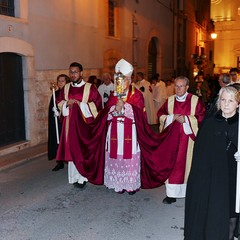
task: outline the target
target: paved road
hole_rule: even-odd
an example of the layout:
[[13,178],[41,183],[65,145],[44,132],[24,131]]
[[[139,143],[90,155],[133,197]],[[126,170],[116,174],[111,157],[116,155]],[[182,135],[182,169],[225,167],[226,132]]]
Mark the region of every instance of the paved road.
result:
[[77,189],[67,183],[67,168],[57,172],[52,172],[51,169],[55,163],[47,160],[46,154],[33,160],[28,161],[17,166],[0,171],[0,239],[3,240],[183,240],[184,199],[182,199],[171,205],[162,204],[162,200],[165,196],[165,190],[164,186],[156,189],[142,190],[131,197],[128,193],[118,194],[110,190],[103,186],[96,186],[88,183],[84,190]]

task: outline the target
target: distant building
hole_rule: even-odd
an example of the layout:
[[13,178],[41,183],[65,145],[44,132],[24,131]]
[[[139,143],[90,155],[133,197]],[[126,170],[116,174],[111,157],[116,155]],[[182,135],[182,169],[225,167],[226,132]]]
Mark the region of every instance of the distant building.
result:
[[224,0],[219,0],[217,1],[212,1],[211,8],[211,18],[213,19],[215,26],[215,31],[217,34],[217,38],[214,42],[214,62],[215,64],[214,73],[218,74],[219,73],[224,73],[229,72],[230,68],[235,67],[240,68],[240,27],[239,29],[240,23],[240,1]]

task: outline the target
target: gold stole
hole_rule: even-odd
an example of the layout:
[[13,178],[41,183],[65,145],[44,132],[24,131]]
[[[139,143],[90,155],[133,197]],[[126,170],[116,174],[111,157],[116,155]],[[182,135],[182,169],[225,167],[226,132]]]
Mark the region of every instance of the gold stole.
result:
[[[86,103],[88,103],[88,104],[90,109],[93,115],[95,119],[97,115],[98,114],[96,106],[94,102],[88,102],[89,97],[90,93],[90,89],[92,84],[88,83],[85,83],[84,87],[83,94],[82,102]],[[60,113],[62,112],[62,108],[64,103],[67,101],[68,101],[68,97],[71,84],[72,83],[69,83],[65,85],[64,90],[64,100],[63,100],[58,104],[59,110],[60,108]],[[66,139],[68,138],[69,124],[69,116],[66,117],[65,133],[66,135],[65,134]]]

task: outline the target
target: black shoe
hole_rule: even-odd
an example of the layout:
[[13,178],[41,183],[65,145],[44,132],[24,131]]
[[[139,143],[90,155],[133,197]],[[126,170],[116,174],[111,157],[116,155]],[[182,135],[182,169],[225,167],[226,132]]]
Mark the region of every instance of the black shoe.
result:
[[73,184],[75,188],[83,189],[85,187],[86,183],[85,181],[82,183],[75,182],[74,184]]
[[137,191],[132,191],[127,193],[130,195],[134,195]]
[[51,170],[54,171],[59,171],[59,170],[64,168],[64,163],[62,162],[61,162],[57,163],[57,165]]
[[128,193],[129,195],[133,195],[137,192],[140,191],[140,188],[137,189],[133,191],[129,191]]
[[175,198],[168,197],[164,198],[162,202],[165,204],[171,204],[175,202],[176,202],[176,198]]
[[122,194],[126,191],[124,190],[116,192],[119,194]]

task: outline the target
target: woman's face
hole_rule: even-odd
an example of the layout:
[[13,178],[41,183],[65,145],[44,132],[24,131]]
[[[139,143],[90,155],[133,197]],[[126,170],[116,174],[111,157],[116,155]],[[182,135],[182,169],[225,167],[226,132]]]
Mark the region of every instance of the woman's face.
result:
[[222,115],[226,118],[233,117],[236,112],[236,110],[238,106],[238,102],[235,100],[234,95],[233,93],[229,93],[225,91],[221,94],[220,101],[220,108],[222,111]]
[[57,84],[60,89],[61,89],[65,86],[66,82],[66,81],[65,77],[60,77],[58,80]]

